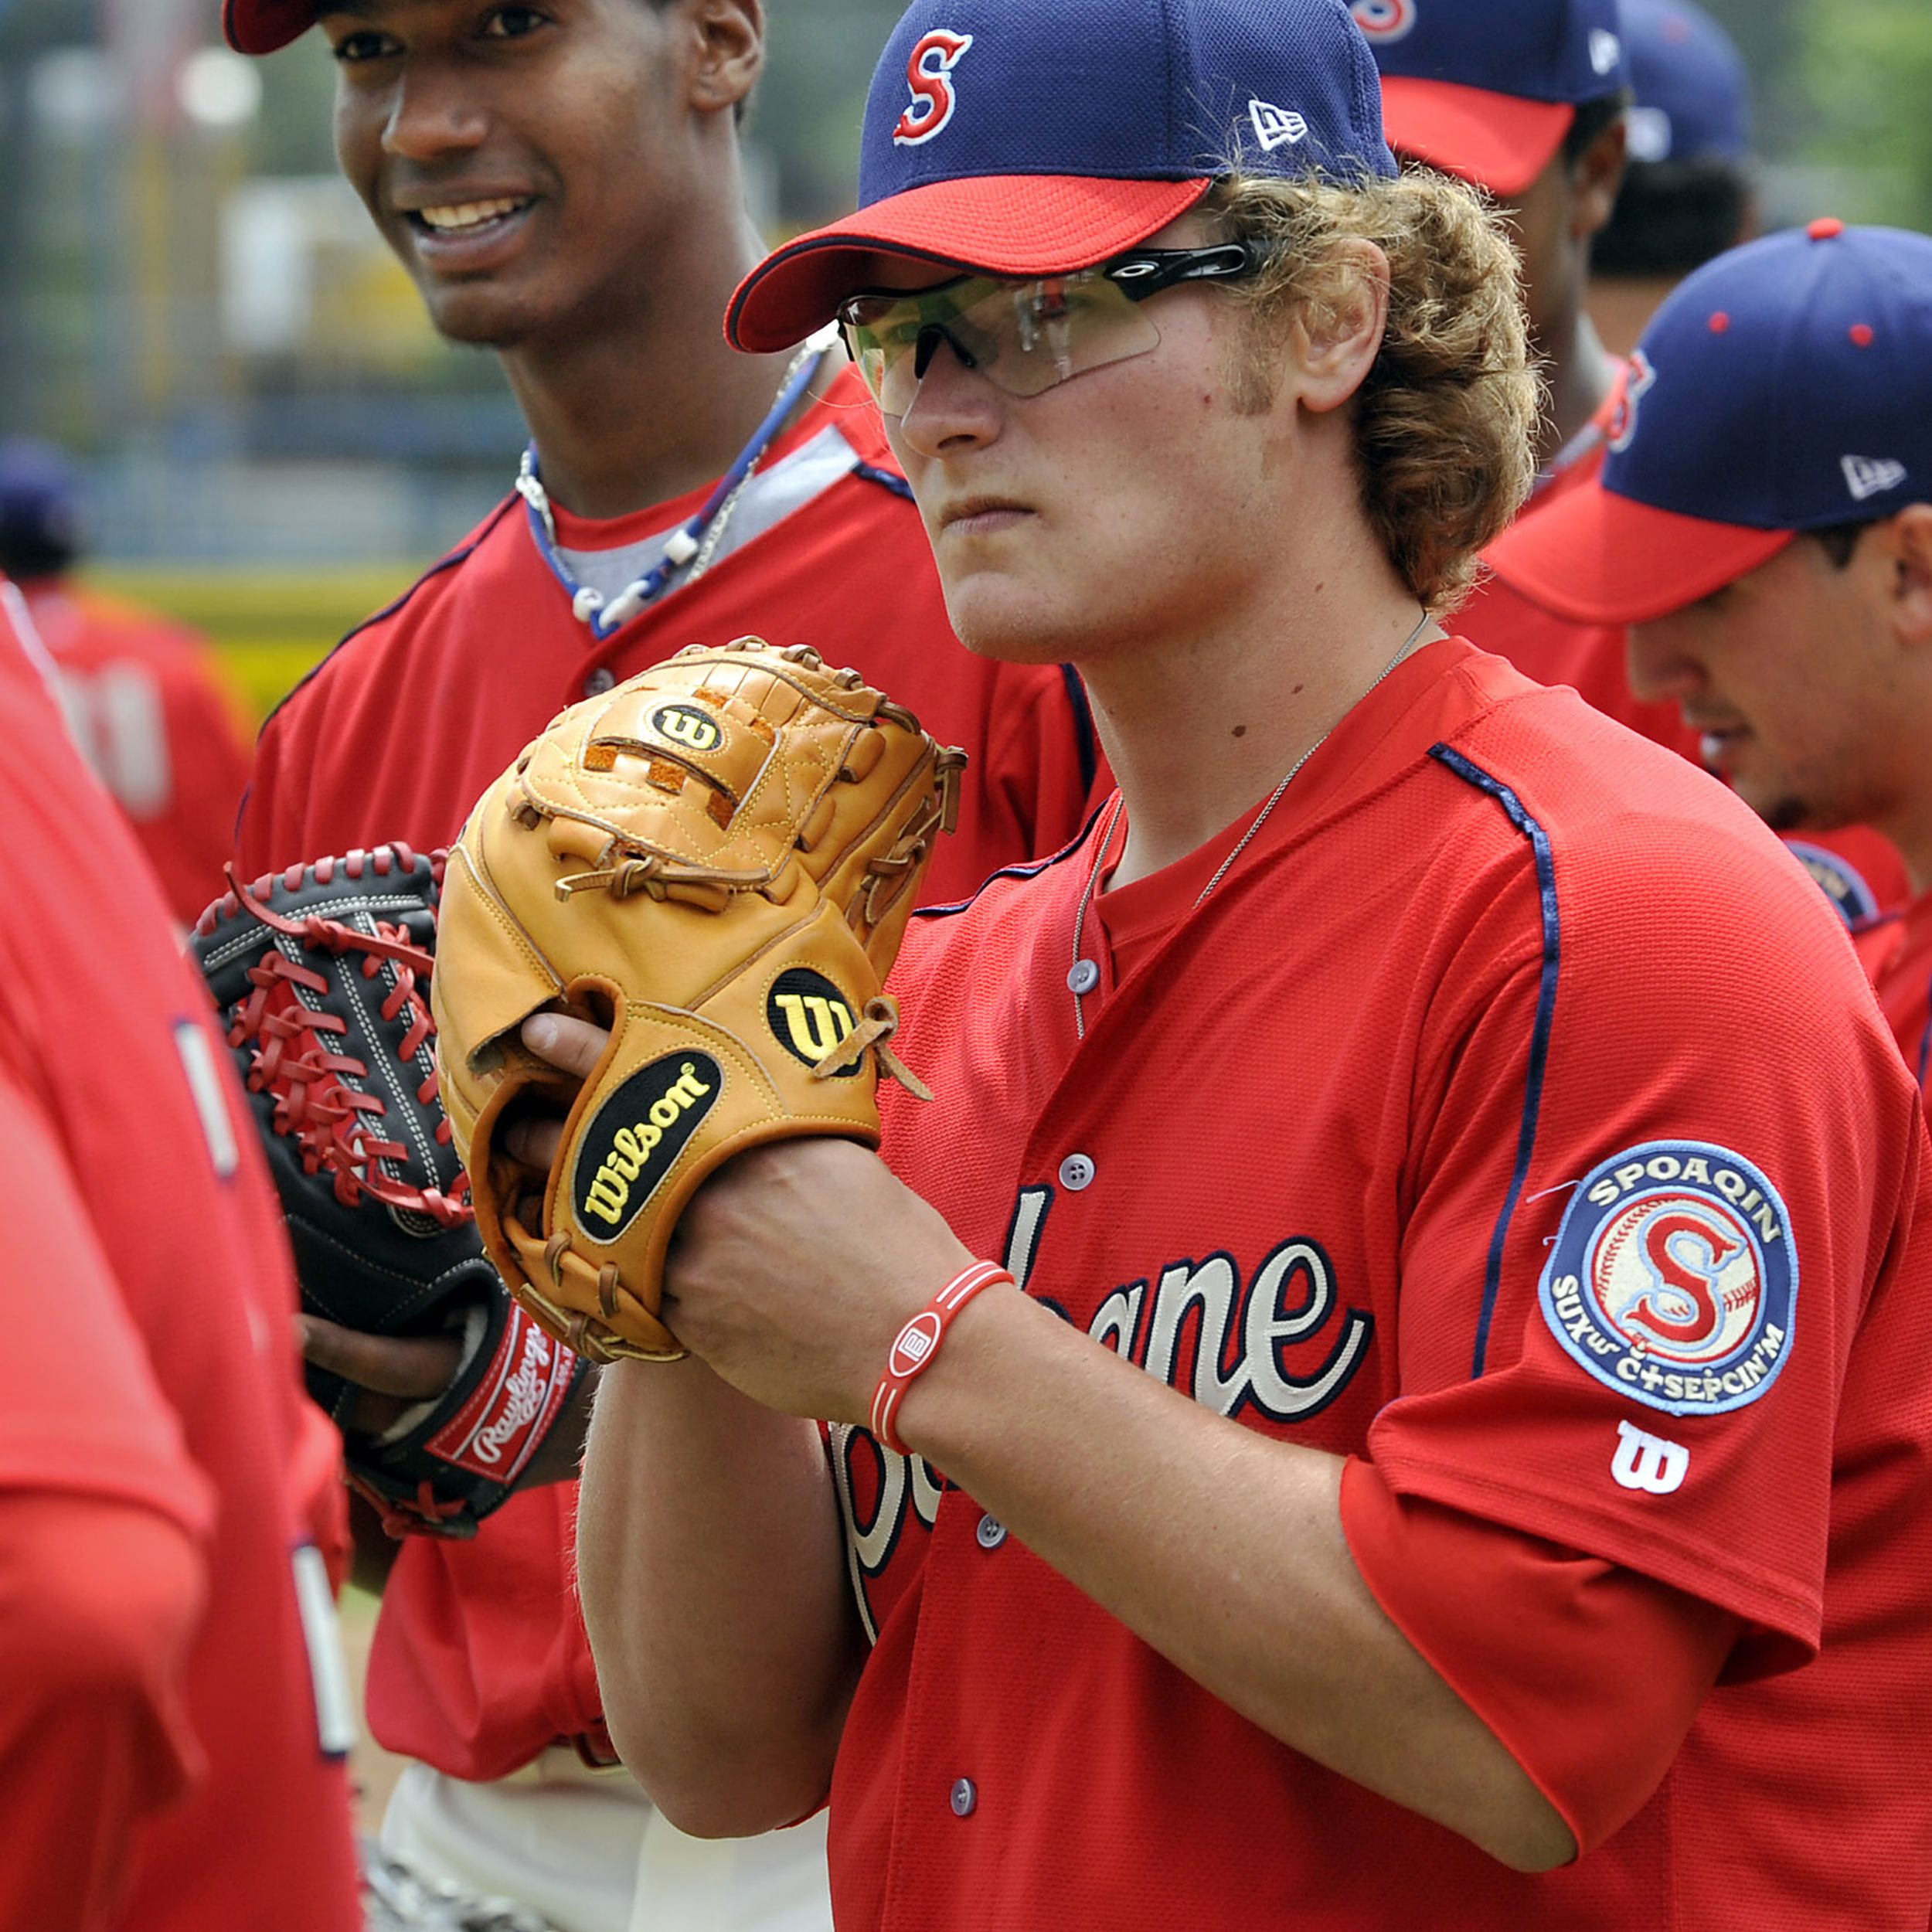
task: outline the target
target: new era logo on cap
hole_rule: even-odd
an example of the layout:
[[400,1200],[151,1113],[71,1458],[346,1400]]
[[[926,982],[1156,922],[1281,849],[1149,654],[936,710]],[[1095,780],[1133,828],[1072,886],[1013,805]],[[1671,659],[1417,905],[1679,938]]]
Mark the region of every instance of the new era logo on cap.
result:
[[1608,77],[1617,73],[1623,59],[1622,43],[1617,34],[1600,28],[1591,32],[1589,43],[1591,65],[1598,76]]
[[1894,490],[1906,481],[1909,472],[1905,464],[1893,459],[1876,459],[1849,454],[1841,457],[1841,466],[1848,486],[1854,500],[1862,502]]
[[1264,152],[1302,141],[1308,133],[1308,123],[1301,114],[1256,99],[1250,103],[1250,116]]

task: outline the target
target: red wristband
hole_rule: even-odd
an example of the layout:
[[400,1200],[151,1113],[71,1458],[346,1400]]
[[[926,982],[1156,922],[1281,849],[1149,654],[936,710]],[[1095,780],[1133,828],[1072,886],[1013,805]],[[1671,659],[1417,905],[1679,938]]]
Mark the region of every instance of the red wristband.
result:
[[982,1291],[998,1283],[1015,1284],[1012,1273],[990,1262],[977,1262],[958,1275],[935,1296],[926,1309],[906,1324],[893,1343],[885,1372],[875,1392],[871,1410],[871,1432],[883,1446],[903,1455],[912,1453],[897,1434],[894,1419],[909,1386],[932,1364],[951,1325],[961,1310]]

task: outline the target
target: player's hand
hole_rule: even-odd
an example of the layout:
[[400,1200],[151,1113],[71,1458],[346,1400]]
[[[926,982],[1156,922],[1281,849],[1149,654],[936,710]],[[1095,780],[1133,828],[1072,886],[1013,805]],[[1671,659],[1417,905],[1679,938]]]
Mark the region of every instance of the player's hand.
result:
[[357,1434],[378,1435],[392,1426],[410,1408],[440,1395],[454,1378],[462,1358],[461,1342],[454,1336],[400,1337],[362,1333],[311,1314],[296,1316],[298,1341],[305,1359],[352,1383],[361,1391],[349,1423]]
[[[933,1208],[896,1179],[872,1152],[850,1141],[811,1136],[753,1149],[733,1159],[701,1188],[679,1218],[665,1262],[663,1311],[681,1342],[743,1393],[774,1409],[828,1420],[863,1422],[898,1330],[974,1257]],[[599,1028],[567,1015],[540,1015],[525,1024],[524,1044],[563,1070],[587,1078],[599,1063],[610,1036]],[[530,1120],[511,1129],[517,1158],[548,1167],[562,1142],[558,1124]]]

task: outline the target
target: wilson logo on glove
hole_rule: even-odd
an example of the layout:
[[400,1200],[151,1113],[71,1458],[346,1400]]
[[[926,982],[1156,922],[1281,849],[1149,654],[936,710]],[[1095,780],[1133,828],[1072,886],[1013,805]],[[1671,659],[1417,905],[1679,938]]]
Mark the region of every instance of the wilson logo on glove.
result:
[[701,1123],[716,1104],[723,1083],[723,1070],[709,1056],[674,1055],[647,1067],[624,1083],[585,1132],[578,1163],[578,1213],[590,1239],[608,1242],[618,1238],[666,1177]]
[[[767,1003],[767,1019],[774,1036],[804,1065],[815,1067],[831,1057],[858,1031],[859,1020],[838,988],[821,975],[797,968],[782,975],[774,984]],[[862,1071],[862,1055],[833,1072],[830,1077],[852,1078]]]
[[[677,1359],[683,1349],[661,1317],[663,1263],[679,1214],[709,1175],[742,1151],[800,1134],[835,1134],[877,1145],[881,1077],[930,1097],[893,1049],[899,1010],[883,988],[937,838],[953,828],[964,755],[937,744],[910,712],[811,650],[744,639],[726,649],[692,649],[560,716],[474,808],[446,872],[433,985],[444,1092],[488,1251],[519,1301],[553,1334],[595,1359]],[[587,1015],[609,1029],[607,1046],[582,1085],[523,1046],[522,1025],[541,1011]],[[567,1117],[553,1169],[531,1165],[515,1127],[535,1114]]]
[[723,742],[723,733],[716,721],[702,711],[692,706],[679,705],[663,707],[651,719],[654,731],[668,742],[701,753],[716,750]]

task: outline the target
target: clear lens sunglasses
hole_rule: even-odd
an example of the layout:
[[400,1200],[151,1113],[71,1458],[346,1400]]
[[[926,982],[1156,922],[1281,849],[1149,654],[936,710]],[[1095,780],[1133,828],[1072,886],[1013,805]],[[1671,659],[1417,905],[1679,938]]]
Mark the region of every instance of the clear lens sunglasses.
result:
[[1161,341],[1158,328],[1140,307],[1150,296],[1185,283],[1226,282],[1255,273],[1273,252],[1267,243],[1237,242],[1189,249],[1137,250],[1090,269],[1063,275],[1020,281],[968,276],[927,290],[859,291],[842,303],[837,317],[860,374],[884,415],[899,419],[909,411],[941,345],[1009,395],[1029,398],[1094,369],[1148,352]]

